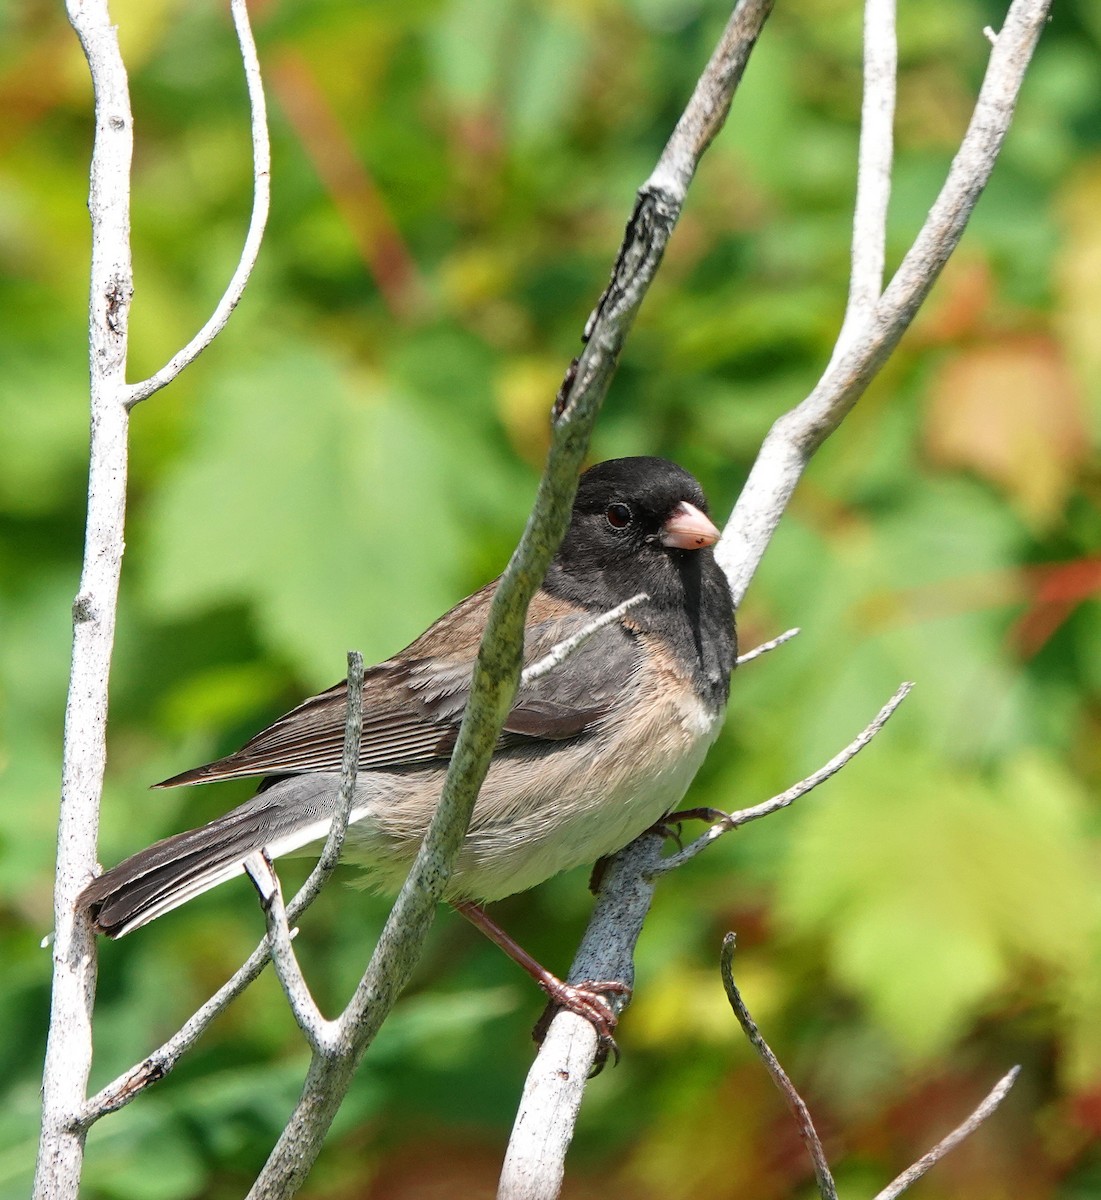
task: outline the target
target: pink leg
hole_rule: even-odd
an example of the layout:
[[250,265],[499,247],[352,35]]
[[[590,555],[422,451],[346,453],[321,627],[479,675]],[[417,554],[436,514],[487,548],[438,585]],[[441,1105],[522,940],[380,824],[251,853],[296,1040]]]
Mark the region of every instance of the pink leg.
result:
[[549,972],[512,939],[479,905],[468,901],[453,902],[453,907],[482,932],[532,977],[550,998],[552,1005],[565,1008],[588,1020],[596,1031],[605,1055],[609,1048],[616,1049],[612,1034],[618,1021],[602,992],[631,996],[631,987],[619,981],[597,981],[587,980],[575,985],[565,983]]

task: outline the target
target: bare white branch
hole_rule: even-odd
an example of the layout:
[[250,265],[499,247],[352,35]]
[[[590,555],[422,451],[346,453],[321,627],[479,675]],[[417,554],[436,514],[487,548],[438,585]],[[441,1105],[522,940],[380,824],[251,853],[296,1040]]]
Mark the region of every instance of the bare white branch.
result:
[[124,541],[129,409],[179,373],[222,328],[240,296],[257,253],[268,206],[269,151],[259,66],[243,0],[231,0],[252,108],[255,183],[253,213],[245,253],[218,311],[195,341],[153,378],[130,388],[125,381],[128,321],[133,289],[130,242],[130,173],[133,145],[133,125],[126,72],[106,0],[68,0],[68,16],[87,57],[95,94],[95,126],[89,205],[92,227],[90,310],[91,437],[85,555],[80,587],[74,606],[74,642],[66,725],[55,900],[54,973],[50,1033],[44,1069],[43,1118],[34,1194],[43,1200],[77,1195],[87,1127],[98,1117],[122,1105],[170,1067],[212,1017],[260,971],[267,955],[258,951],[227,986],[168,1044],[90,1101],[84,1099],[92,1052],[91,1020],[96,970],[95,938],[87,918],[75,912],[75,899],[94,871],[105,749],[107,690]]
[[1015,1065],[997,1084],[971,1115],[920,1159],[895,1179],[891,1184],[876,1195],[875,1200],[895,1200],[932,1167],[979,1127],[999,1106],[1014,1084],[1020,1072],[1020,1067]]
[[617,620],[629,610],[650,597],[645,593],[639,593],[616,607],[602,614],[570,637],[555,645],[545,656],[525,668],[521,676],[521,685],[527,685],[544,676],[563,663],[597,632]]
[[761,644],[737,658],[736,665],[741,666],[756,659],[786,643],[798,635],[801,631],[799,627],[795,627]]
[[836,1188],[823,1147],[815,1129],[808,1108],[760,1032],[748,1010],[733,979],[732,968],[737,936],[729,932],[724,938],[721,955],[721,975],[729,1002],[744,1032],[761,1059],[796,1120],[800,1135],[811,1157],[822,1200],[838,1200]]
[[864,328],[852,328],[849,342],[830,364],[812,393],[799,405],[779,418],[770,430],[715,552],[729,579],[736,604],[740,602],[802,474],[812,455],[847,415],[900,340],[957,244],[994,166],[1010,124],[1021,84],[1050,8],[1050,0],[1014,0],[993,50],[972,118],[946,180],[922,228]]
[[913,683],[905,682],[896,692],[868,726],[849,744],[822,767],[785,791],[759,804],[727,815],[681,851],[662,860],[656,869],[657,874],[665,874],[684,865],[725,833],[787,807],[837,773],[876,736],[912,689]]
[[249,20],[246,0],[229,0],[244,68],[250,107],[253,160],[253,203],[249,226],[238,265],[224,293],[207,322],[187,345],[175,354],[164,367],[148,378],[128,386],[125,395],[127,407],[131,408],[154,394],[173,380],[197,358],[224,328],[242,296],[258,257],[270,206],[270,145],[265,101],[259,61]]
[[128,414],[124,401],[128,319],[133,288],[130,243],[129,180],[133,142],[127,75],[105,0],[70,0],[67,13],[88,61],[95,94],[95,129],[89,202],[92,231],[89,316],[91,429],[87,520],[82,574],[73,609],[73,648],[66,710],[54,899],[53,986],[42,1092],[43,1114],[34,1186],[35,1200],[60,1200],[77,1195],[83,1162],[85,1132],[79,1123],[92,1057],[91,1021],[96,977],[96,940],[88,918],[75,912],[75,899],[94,873],[101,793],[105,766],[108,687],[123,550],[127,471]]
[[[499,1183],[498,1200],[554,1200],[558,1195],[564,1174],[565,1161],[584,1091],[597,1054],[597,1036],[591,1024],[577,1014],[562,1010],[552,1020],[534,1064],[527,1077]],[[603,878],[586,938],[571,967],[567,980],[614,979],[633,984],[633,949],[649,906],[654,886],[649,880],[661,854],[662,838],[647,833],[611,860]],[[623,996],[607,996],[617,1014],[626,1006]]]
[[892,181],[893,135],[897,73],[896,0],[865,0],[863,77],[864,84],[851,255],[850,291],[842,326],[831,360],[831,366],[859,332],[869,327],[882,291],[885,258],[887,218]]

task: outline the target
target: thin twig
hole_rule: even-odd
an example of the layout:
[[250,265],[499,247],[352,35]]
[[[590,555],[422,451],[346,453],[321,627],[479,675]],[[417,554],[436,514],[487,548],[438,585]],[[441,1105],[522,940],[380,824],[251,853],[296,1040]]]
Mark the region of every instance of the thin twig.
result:
[[925,1155],[897,1177],[891,1184],[876,1195],[875,1200],[895,1200],[983,1123],[999,1106],[1014,1084],[1020,1072],[1020,1066],[1015,1066],[1002,1078],[969,1117],[944,1138]]
[[791,640],[801,632],[800,627],[794,627],[775,637],[759,645],[753,649],[739,656],[736,661],[736,666],[741,666],[758,658]]
[[727,933],[723,941],[721,955],[721,975],[728,999],[741,1027],[761,1059],[796,1120],[800,1135],[811,1157],[822,1200],[837,1200],[837,1191],[823,1148],[806,1105],[760,1032],[748,1010],[733,979],[732,966],[736,943],[735,933]]
[[521,686],[529,684],[551,672],[574,653],[597,632],[617,620],[633,607],[649,599],[647,593],[639,593],[614,608],[603,613],[570,637],[557,644],[544,656],[527,667],[521,675]]
[[241,298],[258,258],[270,206],[270,145],[265,100],[258,56],[249,20],[246,0],[229,0],[244,69],[249,100],[253,159],[253,203],[249,227],[237,267],[224,293],[207,322],[186,346],[179,351],[155,374],[126,388],[125,403],[129,409],[150,397],[173,380],[197,358],[223,329]]
[[309,905],[320,891],[338,863],[345,839],[353,804],[362,740],[364,669],[364,659],[358,651],[350,651],[347,657],[348,669],[346,692],[346,713],[339,793],[333,820],[318,862],[288,908],[288,915],[293,921]]
[[[119,1076],[86,1101],[78,1122],[86,1128],[102,1117],[122,1108],[148,1088],[171,1072],[181,1058],[199,1039],[212,1022],[261,974],[271,958],[270,941],[266,936],[245,962],[223,986],[207,1000],[177,1032],[143,1060]],[[293,921],[294,901],[288,908],[288,920]]]
[[[266,936],[234,975],[189,1018],[179,1031],[143,1060],[108,1084],[84,1103],[79,1122],[85,1129],[101,1117],[123,1107],[149,1086],[169,1074],[183,1055],[195,1044],[210,1024],[261,974],[271,957],[271,940]],[[348,705],[346,714],[339,799],[324,847],[316,865],[286,908],[287,926],[296,922],[316,898],[339,860],[353,800],[362,732],[364,663],[361,653],[353,651],[348,654]]]
[[[743,1030],[765,1065],[796,1119],[801,1137],[811,1156],[822,1200],[837,1200],[837,1193],[821,1142],[816,1133],[809,1111],[751,1017],[733,980],[732,966],[736,943],[735,933],[728,933],[724,938],[721,955],[721,975],[728,999]],[[1015,1065],[996,1085],[970,1116],[877,1194],[874,1200],[895,1200],[989,1118],[1002,1102],[1019,1075],[1020,1067]]]
[[902,684],[869,725],[841,751],[822,767],[785,791],[757,805],[728,814],[682,850],[662,860],[656,870],[656,875],[665,874],[682,866],[724,834],[750,822],[767,816],[788,806],[836,774],[877,735],[913,687],[911,681]]
[[334,1026],[326,1020],[314,1000],[292,945],[292,935],[278,877],[266,852],[257,851],[244,860],[244,868],[257,890],[266,916],[272,963],[294,1017],[315,1053],[327,1053],[331,1043]]

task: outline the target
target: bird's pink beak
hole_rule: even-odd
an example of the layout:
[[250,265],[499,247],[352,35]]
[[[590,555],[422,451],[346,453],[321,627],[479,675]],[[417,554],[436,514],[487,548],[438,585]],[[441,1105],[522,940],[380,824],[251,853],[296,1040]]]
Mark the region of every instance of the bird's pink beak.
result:
[[720,531],[703,512],[687,501],[680,501],[662,527],[661,541],[664,546],[684,550],[697,550],[714,545],[720,538]]

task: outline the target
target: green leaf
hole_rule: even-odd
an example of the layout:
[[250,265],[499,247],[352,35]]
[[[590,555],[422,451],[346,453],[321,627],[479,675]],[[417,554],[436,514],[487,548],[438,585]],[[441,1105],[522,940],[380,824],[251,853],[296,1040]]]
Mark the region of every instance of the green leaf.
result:
[[905,1055],[921,1059],[943,1050],[1023,964],[1035,961],[1060,974],[1089,957],[1101,915],[1081,827],[1085,806],[1075,787],[1052,761],[1028,755],[1011,762],[993,781],[942,772],[932,760],[895,754],[846,770],[830,796],[811,803],[804,815],[779,881],[781,914],[801,935],[825,939],[837,976],[866,1002]]
[[206,401],[191,449],[153,498],[144,579],[146,602],[164,615],[183,616],[236,600],[251,604],[264,640],[316,683],[341,675],[346,649],[360,647],[369,661],[393,653],[461,595],[456,582],[471,532],[464,527],[460,506],[462,477],[481,468],[464,452],[451,421],[441,418],[414,395],[361,377],[354,381],[317,353],[293,350],[224,381]]

